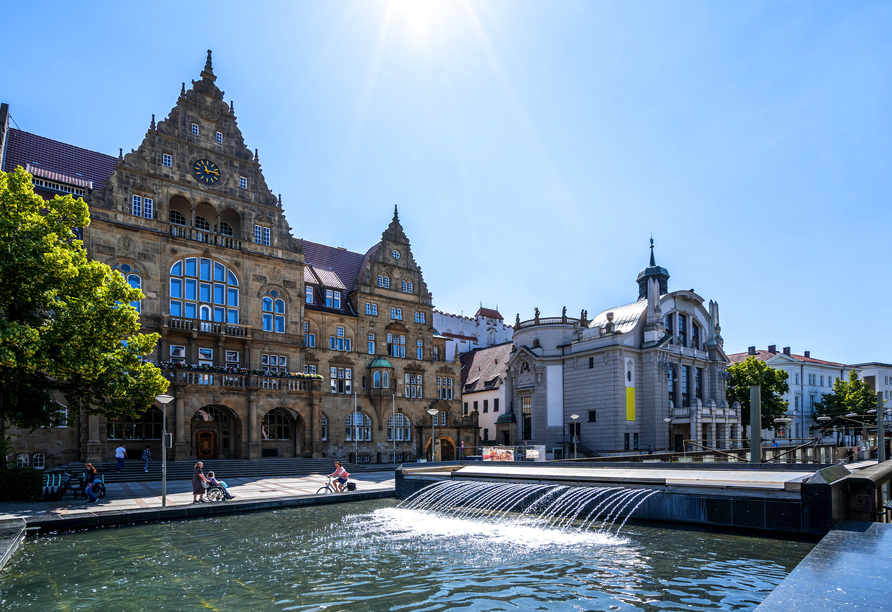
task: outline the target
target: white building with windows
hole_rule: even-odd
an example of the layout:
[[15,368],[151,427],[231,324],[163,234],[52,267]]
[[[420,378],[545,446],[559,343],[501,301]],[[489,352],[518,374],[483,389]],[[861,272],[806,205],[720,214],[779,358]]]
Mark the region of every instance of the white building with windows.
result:
[[497,309],[484,308],[482,304],[473,317],[451,314],[436,310],[433,311],[433,325],[442,337],[446,338],[446,361],[453,362],[456,350],[460,355],[480,348],[494,346],[511,340],[514,332],[514,327],[504,323],[504,319]]
[[814,437],[815,418],[820,415],[815,412],[815,405],[820,402],[825,394],[832,392],[834,382],[840,378],[847,380],[852,369],[860,372],[860,367],[813,358],[808,350],[801,355],[793,354],[789,346],[778,351],[776,345],[771,345],[765,350],[757,350],[755,346],[749,347],[747,352],[728,354],[732,364],[744,362],[748,357],[754,357],[770,366],[787,372],[789,391],[783,399],[789,403],[787,416],[794,420],[786,426],[763,431],[763,439],[780,438],[792,442]]
[[499,418],[508,413],[510,398],[506,382],[508,362],[512,353],[513,345],[510,341],[490,347],[477,349],[460,355],[463,411],[465,416],[477,413],[481,445],[501,444],[508,445],[511,441],[503,434],[500,439],[496,432],[496,424]]
[[867,363],[855,364],[853,367],[860,369],[860,375],[862,379],[875,393],[878,392],[882,394],[884,400],[887,400],[886,407],[892,406],[892,364],[876,362],[869,362]]

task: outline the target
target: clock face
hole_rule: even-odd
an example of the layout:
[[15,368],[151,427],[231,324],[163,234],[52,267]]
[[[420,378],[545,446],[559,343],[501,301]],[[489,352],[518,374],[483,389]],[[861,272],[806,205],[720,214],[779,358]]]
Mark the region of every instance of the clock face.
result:
[[196,180],[205,184],[216,184],[220,179],[221,175],[217,165],[208,160],[197,160],[193,167],[193,172]]
[[398,250],[394,250],[393,249],[392,254],[393,259],[398,259],[400,258],[400,254]]

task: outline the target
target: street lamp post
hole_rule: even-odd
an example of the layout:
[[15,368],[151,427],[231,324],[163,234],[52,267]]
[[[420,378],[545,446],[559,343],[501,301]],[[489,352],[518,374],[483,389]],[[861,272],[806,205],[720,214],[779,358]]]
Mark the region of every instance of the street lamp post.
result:
[[574,454],[574,459],[577,459],[577,441],[578,437],[577,434],[576,421],[579,417],[578,413],[570,415],[573,422],[573,432]]
[[162,448],[161,452],[162,458],[162,485],[161,489],[162,507],[166,507],[166,474],[167,452],[168,445],[166,427],[166,405],[175,398],[172,396],[163,394],[155,396],[155,399],[162,404]]
[[428,414],[431,415],[432,421],[432,427],[431,450],[431,461],[434,462],[436,461],[435,446],[435,428],[436,420],[435,418],[439,411],[432,408],[427,410]]
[[667,452],[672,452],[671,444],[672,442],[672,436],[671,417],[665,417],[663,420],[667,425],[668,430],[667,435]]

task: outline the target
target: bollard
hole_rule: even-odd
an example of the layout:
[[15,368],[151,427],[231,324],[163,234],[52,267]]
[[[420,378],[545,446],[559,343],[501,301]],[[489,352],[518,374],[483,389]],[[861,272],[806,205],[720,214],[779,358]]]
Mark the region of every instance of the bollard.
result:
[[750,386],[750,403],[751,421],[750,425],[751,429],[750,436],[751,456],[750,463],[758,464],[762,463],[761,417],[761,391],[760,386]]

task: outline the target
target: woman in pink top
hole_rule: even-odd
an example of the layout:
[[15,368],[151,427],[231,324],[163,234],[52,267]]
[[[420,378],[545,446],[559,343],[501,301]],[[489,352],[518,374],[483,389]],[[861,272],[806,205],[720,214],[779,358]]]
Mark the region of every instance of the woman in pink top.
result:
[[339,461],[335,461],[336,469],[334,473],[330,474],[329,478],[337,477],[337,478],[333,485],[338,492],[343,492],[350,474],[345,470]]

